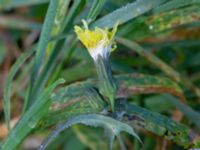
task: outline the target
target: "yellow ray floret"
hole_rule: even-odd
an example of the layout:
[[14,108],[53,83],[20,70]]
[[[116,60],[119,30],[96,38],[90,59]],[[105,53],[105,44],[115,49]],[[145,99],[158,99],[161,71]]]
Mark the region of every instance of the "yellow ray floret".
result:
[[107,29],[102,29],[97,27],[93,30],[89,30],[86,26],[85,29],[80,28],[82,27],[76,26],[74,28],[76,33],[79,39],[83,44],[89,51],[96,50],[94,49],[100,45],[104,46],[103,47],[108,45],[110,44],[111,46],[113,42],[113,38],[115,34],[117,29],[117,25],[112,29],[114,30],[110,31]]

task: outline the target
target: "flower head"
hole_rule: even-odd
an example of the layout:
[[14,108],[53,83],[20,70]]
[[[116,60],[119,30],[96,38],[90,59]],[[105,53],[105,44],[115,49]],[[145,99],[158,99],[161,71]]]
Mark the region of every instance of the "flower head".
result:
[[113,46],[115,46],[113,39],[114,36],[117,30],[117,25],[114,27],[112,31],[110,31],[107,29],[102,29],[97,27],[96,26],[94,30],[89,30],[86,22],[83,20],[84,27],[85,27],[84,29],[78,26],[75,26],[74,28],[77,35],[79,39],[88,50],[90,54],[93,58],[95,60],[97,59],[98,55],[102,55],[100,56],[105,57],[110,54],[110,52],[114,49]]
[[99,77],[99,89],[100,93],[106,97],[110,102],[112,110],[114,111],[114,102],[117,89],[117,86],[113,77],[112,78],[112,74],[111,67],[109,61],[109,53],[116,47],[112,47],[115,46],[113,39],[115,34],[117,30],[117,23],[116,26],[112,29],[114,30],[110,31],[107,29],[102,29],[97,27],[93,30],[89,30],[86,21],[83,20],[84,28],[77,26],[74,27],[76,33],[79,39],[88,50],[90,54],[93,58],[96,68],[98,77]]

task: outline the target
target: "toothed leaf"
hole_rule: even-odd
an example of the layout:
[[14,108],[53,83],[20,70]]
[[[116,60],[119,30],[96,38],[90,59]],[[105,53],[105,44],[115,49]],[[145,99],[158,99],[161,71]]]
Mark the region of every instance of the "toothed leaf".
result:
[[118,135],[123,131],[128,133],[135,137],[140,141],[141,141],[139,137],[135,132],[132,127],[126,124],[114,119],[110,117],[105,116],[96,114],[89,114],[87,115],[80,115],[76,117],[70,119],[66,122],[57,127],[58,128],[54,130],[44,143],[40,146],[39,150],[43,150],[50,144],[52,140],[58,136],[61,132],[73,125],[78,124],[83,124],[89,126],[98,127],[102,127],[104,128],[110,143],[110,149],[112,149],[112,145],[114,140],[114,137]]

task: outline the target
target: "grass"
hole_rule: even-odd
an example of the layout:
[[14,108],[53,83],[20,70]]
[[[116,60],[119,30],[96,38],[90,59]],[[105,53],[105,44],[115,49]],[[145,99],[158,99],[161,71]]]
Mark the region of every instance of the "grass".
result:
[[[200,148],[199,136],[200,132],[200,114],[199,105],[200,101],[199,50],[200,46],[199,27],[200,16],[198,0],[180,2],[180,0],[127,0],[123,1],[89,0],[62,0],[58,1],[50,0],[41,1],[33,0],[28,1],[22,0],[3,1],[0,4],[0,49],[1,59],[0,80],[1,84],[0,89],[3,93],[1,97],[0,114],[0,130],[8,134],[0,137],[0,148],[4,150],[24,150],[27,142],[32,137],[39,142],[33,149],[75,149],[79,150],[90,149],[135,149],[157,149],[168,150],[196,148]],[[118,31],[114,38],[117,48],[106,59],[98,57],[98,61],[93,60],[86,49],[78,39],[74,31],[74,25],[82,26],[82,19],[86,20],[91,31],[95,27],[112,29],[118,22]],[[104,140],[102,129],[104,129],[108,140]],[[12,122],[18,117],[18,122],[13,127]]]

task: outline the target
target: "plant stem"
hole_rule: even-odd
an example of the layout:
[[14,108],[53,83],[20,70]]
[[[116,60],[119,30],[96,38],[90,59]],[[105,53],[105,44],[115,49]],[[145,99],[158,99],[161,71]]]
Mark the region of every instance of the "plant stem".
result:
[[95,64],[97,72],[97,73],[99,80],[99,88],[102,95],[106,96],[109,100],[111,105],[111,108],[114,112],[114,107],[115,103],[114,103],[116,91],[117,90],[117,86],[114,79],[112,75],[111,67],[110,64],[109,59],[110,58],[106,57],[105,58],[99,55],[96,61],[95,60]]

